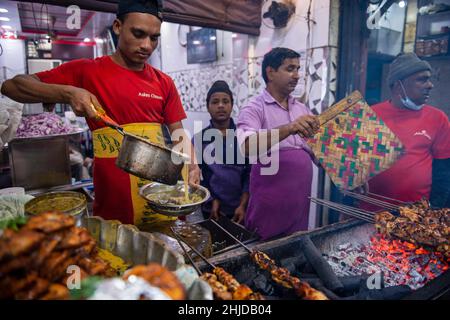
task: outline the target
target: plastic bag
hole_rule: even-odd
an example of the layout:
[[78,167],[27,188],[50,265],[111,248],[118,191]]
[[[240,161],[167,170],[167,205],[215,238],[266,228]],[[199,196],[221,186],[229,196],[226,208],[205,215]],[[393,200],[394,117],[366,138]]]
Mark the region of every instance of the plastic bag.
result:
[[20,123],[22,115],[23,108],[23,104],[14,101],[6,97],[1,99],[0,100],[0,150],[3,149],[4,145],[10,141],[15,137],[17,129]]

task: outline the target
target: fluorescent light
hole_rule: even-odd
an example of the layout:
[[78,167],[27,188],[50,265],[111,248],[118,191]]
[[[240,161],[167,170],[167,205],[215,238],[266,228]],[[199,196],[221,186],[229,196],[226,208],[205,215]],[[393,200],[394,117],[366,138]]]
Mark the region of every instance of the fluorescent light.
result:
[[215,41],[216,40],[216,36],[212,36],[211,35],[210,40]]
[[0,17],[0,21],[10,21],[10,18],[6,17]]
[[398,3],[398,5],[400,8],[404,8],[406,5],[406,1],[402,0]]
[[104,40],[100,38],[96,38],[93,40],[97,43],[101,43],[99,44],[104,43]]
[[4,8],[0,8],[0,13],[7,13],[8,11],[8,10]]
[[2,25],[1,28],[9,30],[13,28],[12,27],[8,25]]
[[233,33],[232,36],[232,38],[236,38],[239,36],[235,33]]
[[89,42],[92,40],[89,38],[84,38],[84,42]]
[[194,40],[193,43],[195,45],[199,45],[202,43],[198,40]]

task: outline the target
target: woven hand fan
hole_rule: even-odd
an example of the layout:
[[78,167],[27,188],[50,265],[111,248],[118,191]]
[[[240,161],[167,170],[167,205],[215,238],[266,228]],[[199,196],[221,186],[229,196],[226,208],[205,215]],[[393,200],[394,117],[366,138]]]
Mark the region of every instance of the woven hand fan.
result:
[[312,138],[306,140],[315,155],[335,185],[341,189],[351,190],[363,185],[372,177],[391,167],[402,154],[403,146],[401,142],[368,105],[359,92],[355,91],[350,95],[337,103],[319,115],[320,129]]

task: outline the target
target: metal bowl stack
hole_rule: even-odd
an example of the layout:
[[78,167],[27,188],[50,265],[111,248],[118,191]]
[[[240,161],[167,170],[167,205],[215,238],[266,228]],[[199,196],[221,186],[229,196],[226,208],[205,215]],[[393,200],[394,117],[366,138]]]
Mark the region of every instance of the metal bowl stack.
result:
[[183,197],[185,189],[184,182],[179,180],[176,185],[168,185],[156,182],[145,185],[141,187],[139,192],[140,196],[146,199],[151,209],[158,213],[170,216],[185,216],[190,214],[197,210],[201,205],[203,203],[209,199],[210,195],[209,191],[204,186],[188,186],[188,192],[189,196],[198,195],[202,200],[193,203],[185,204],[174,204],[169,201],[166,202],[162,201],[154,201],[148,196],[155,194],[161,194],[168,195],[171,197]]

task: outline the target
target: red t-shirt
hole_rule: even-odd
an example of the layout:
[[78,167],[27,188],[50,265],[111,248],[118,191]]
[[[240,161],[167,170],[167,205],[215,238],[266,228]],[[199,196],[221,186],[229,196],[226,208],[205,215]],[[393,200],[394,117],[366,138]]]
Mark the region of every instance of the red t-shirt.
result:
[[[171,124],[186,118],[178,93],[172,79],[162,72],[146,64],[142,71],[132,71],[117,64],[108,56],[93,59],[81,59],[65,63],[58,67],[48,71],[40,72],[36,74],[42,82],[56,84],[70,85],[86,89],[95,95],[109,116],[120,124],[150,122],[155,122],[163,124]],[[101,123],[89,120],[88,124],[92,131],[103,126]]]
[[425,197],[429,198],[432,181],[432,160],[450,158],[450,127],[448,118],[445,113],[431,106],[426,105],[419,111],[413,111],[399,108],[388,101],[372,106],[377,114],[397,136],[405,146],[405,153],[392,167],[376,176],[369,181],[370,192],[405,201],[415,201]]
[[[84,59],[68,62],[52,70],[36,73],[40,80],[47,83],[70,85],[86,89],[95,95],[109,116],[120,124],[139,123],[149,123],[172,124],[186,118],[177,90],[171,78],[162,72],[146,64],[142,71],[132,71],[122,67],[114,62],[108,55],[94,60]],[[107,219],[117,219],[124,223],[134,223],[132,198],[130,188],[130,176],[115,165],[116,158],[101,158],[95,157],[93,174],[95,190],[94,214]],[[101,123],[88,119],[89,127],[94,130],[105,126]]]

